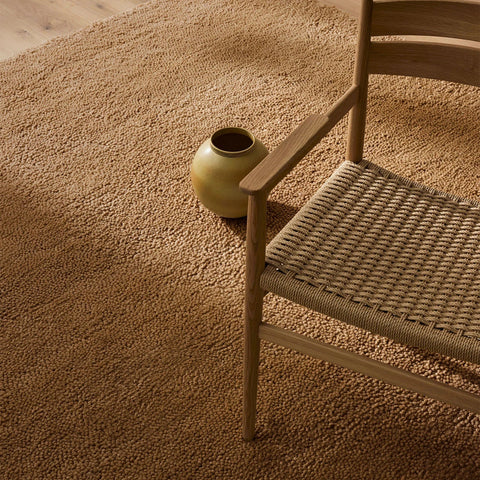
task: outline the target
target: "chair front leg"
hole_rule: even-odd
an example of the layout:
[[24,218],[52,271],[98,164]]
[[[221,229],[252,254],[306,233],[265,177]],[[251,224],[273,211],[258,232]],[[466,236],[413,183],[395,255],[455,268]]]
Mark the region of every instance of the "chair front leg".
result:
[[246,290],[245,295],[245,322],[244,333],[245,337],[244,356],[244,405],[243,428],[243,438],[248,441],[253,440],[255,433],[256,403],[260,341],[258,333],[262,318],[263,296],[263,291],[260,286],[260,277],[265,267],[266,207],[266,196],[263,192],[255,195],[250,195],[248,203],[247,232]]

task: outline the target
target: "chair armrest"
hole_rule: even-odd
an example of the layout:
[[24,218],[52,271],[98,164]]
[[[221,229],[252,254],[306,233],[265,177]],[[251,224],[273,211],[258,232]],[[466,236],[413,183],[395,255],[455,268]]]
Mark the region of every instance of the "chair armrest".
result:
[[333,106],[325,115],[314,114],[309,117],[298,127],[271,153],[264,158],[239,184],[241,191],[250,195],[254,195],[261,192],[267,193],[273,189],[294,167],[338,122],[351,108],[357,102],[358,94],[358,86],[352,86]]

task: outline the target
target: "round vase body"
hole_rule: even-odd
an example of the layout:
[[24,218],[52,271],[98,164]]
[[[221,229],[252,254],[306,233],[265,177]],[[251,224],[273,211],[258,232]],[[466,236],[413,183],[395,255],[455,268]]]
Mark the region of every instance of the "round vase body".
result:
[[239,183],[268,153],[266,147],[247,130],[239,128],[224,128],[216,132],[200,146],[194,157],[191,170],[191,177],[194,190],[199,200],[206,208],[222,217],[231,218],[237,218],[245,216],[247,212],[248,196],[239,190]]

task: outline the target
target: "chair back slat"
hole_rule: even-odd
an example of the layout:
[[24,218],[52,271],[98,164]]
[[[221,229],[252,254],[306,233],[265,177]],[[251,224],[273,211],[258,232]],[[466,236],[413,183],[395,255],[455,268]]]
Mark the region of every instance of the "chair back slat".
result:
[[480,30],[479,26],[480,16],[480,2],[476,1],[428,0],[382,0],[373,2],[371,36],[392,35],[412,35],[449,37],[475,41],[480,41]]
[[[358,88],[358,100],[350,112],[347,151],[347,159],[358,163],[363,157],[363,153],[369,74],[381,74],[422,77],[480,86],[480,0],[361,0],[355,69],[353,82]],[[382,41],[372,41],[373,36],[420,36],[419,41],[410,39],[401,39]],[[440,40],[434,37],[445,37]]]
[[371,42],[369,50],[368,65],[368,73],[373,74],[382,74],[412,76],[444,80],[467,84],[476,86],[480,86],[480,47],[466,46],[445,43],[396,41],[394,42]]

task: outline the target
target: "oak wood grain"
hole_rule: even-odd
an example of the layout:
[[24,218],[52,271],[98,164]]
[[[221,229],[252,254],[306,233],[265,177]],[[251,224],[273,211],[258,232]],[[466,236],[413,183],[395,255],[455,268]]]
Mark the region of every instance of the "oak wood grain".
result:
[[27,49],[40,45],[55,37],[72,33],[96,21],[130,9],[147,0],[20,0],[1,0],[0,5],[0,60],[8,58]]
[[266,225],[266,210],[267,198],[264,192],[256,195],[249,195],[248,205],[246,277],[244,338],[244,393],[243,438],[248,441],[253,439],[255,432],[256,402],[258,378],[258,369],[260,343],[258,329],[262,319],[262,312],[264,292],[260,286],[260,277],[265,267]]
[[40,29],[36,28],[31,28],[28,21],[24,21],[21,17],[14,16],[9,14],[2,3],[0,3],[0,60],[8,58],[18,53],[34,46],[39,45],[49,40],[49,36]]
[[325,4],[330,6],[334,6],[339,9],[349,14],[352,18],[357,18],[360,16],[361,4],[361,0],[325,0]]

